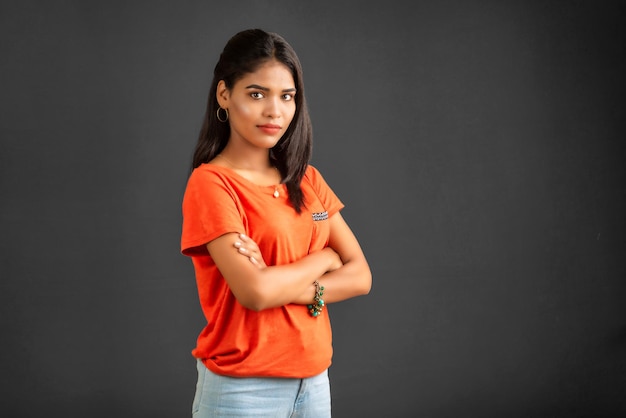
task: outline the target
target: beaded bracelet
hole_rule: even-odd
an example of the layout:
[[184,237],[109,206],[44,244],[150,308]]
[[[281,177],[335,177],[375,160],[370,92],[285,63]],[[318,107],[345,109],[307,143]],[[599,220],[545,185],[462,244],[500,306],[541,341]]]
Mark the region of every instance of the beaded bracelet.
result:
[[321,297],[323,296],[324,286],[320,286],[319,282],[317,280],[313,283],[315,287],[315,291],[314,302],[311,304],[307,305],[309,312],[312,317],[316,317],[320,315],[323,309],[325,302]]

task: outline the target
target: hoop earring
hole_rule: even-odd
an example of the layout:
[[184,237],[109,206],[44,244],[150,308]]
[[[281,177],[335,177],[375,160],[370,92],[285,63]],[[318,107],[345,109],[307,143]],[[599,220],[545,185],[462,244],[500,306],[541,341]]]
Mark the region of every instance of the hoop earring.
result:
[[[216,114],[218,121],[219,121],[223,123],[227,122],[229,116],[228,111],[227,109],[224,109],[220,107],[217,108]],[[224,111],[226,116],[222,119],[221,117],[220,119],[220,110],[222,110]]]

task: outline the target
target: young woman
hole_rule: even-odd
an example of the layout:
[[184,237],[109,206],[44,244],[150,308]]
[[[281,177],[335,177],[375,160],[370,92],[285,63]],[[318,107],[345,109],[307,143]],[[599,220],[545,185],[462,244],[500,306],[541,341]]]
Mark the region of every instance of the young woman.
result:
[[215,68],[205,117],[193,158],[193,170],[188,180],[183,202],[182,253],[191,257],[195,270],[200,302],[207,324],[200,334],[192,354],[197,358],[198,380],[192,411],[194,417],[302,416],[319,418],[330,417],[330,392],[327,372],[332,356],[331,329],[325,305],[368,293],[371,286],[371,272],[358,242],[339,212],[344,207],[316,169],[308,164],[312,147],[312,130],[305,99],[301,65],[291,46],[279,35],[256,29],[237,33],[226,45]]

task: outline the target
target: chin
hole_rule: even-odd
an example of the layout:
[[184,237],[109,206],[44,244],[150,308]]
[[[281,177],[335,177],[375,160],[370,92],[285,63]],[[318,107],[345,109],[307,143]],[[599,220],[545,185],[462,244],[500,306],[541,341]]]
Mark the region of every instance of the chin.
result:
[[260,147],[270,149],[276,146],[280,140],[280,138],[272,138],[271,140],[263,141],[261,142],[260,140],[259,145]]

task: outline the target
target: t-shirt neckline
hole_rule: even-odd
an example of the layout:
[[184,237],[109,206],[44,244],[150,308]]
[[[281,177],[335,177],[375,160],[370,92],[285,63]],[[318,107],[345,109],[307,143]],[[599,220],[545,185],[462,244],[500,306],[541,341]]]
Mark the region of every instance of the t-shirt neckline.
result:
[[277,188],[282,189],[285,187],[284,183],[280,183],[272,185],[261,185],[254,182],[245,177],[238,173],[234,170],[228,167],[218,165],[210,163],[203,163],[207,166],[218,171],[226,172],[230,176],[235,178],[242,182],[262,190],[271,191],[272,194]]

